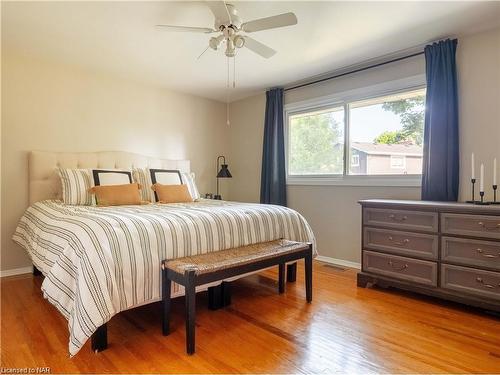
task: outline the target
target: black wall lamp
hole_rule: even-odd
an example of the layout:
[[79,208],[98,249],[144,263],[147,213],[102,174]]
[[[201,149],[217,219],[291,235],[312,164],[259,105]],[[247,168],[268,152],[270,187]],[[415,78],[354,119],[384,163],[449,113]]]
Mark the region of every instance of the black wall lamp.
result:
[[[216,166],[217,176],[216,174],[217,185],[216,190],[216,194],[213,199],[221,200],[222,198],[220,194],[219,193],[219,178],[231,178],[232,176],[230,172],[226,163],[225,156],[220,155],[222,156],[218,156]],[[222,158],[222,164],[219,163]]]

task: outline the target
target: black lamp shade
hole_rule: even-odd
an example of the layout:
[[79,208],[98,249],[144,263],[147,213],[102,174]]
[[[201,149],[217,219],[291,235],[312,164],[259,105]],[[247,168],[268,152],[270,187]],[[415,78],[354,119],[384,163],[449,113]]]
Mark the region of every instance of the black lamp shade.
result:
[[221,164],[221,168],[217,175],[217,178],[231,178],[232,176],[228,168],[228,165],[226,164]]

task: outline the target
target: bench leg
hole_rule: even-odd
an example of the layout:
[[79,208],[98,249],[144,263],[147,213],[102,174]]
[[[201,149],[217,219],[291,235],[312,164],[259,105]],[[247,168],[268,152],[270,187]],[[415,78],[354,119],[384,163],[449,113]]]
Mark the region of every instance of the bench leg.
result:
[[221,284],[221,297],[222,307],[226,307],[231,305],[231,282],[227,282],[223,281]]
[[95,353],[100,352],[106,349],[107,347],[107,324],[103,324],[92,334],[91,339],[91,348]]
[[222,283],[216,286],[208,288],[208,300],[209,298],[208,306],[210,310],[217,310],[223,307],[229,306],[231,303],[231,283],[223,281]]
[[191,269],[185,271],[185,286],[186,320],[186,348],[187,354],[192,355],[195,351],[195,292],[196,294],[195,286],[196,288],[195,279],[195,270]]
[[306,294],[306,299],[309,304],[312,300],[312,246],[310,243],[309,248],[309,250],[305,258],[305,274]]
[[210,310],[217,310],[221,308],[222,306],[222,300],[221,302],[222,294],[222,288],[220,283],[219,285],[211,287],[208,288],[208,306]]
[[281,294],[285,292],[285,265],[286,264],[283,263],[279,264],[279,278],[278,282],[279,288],[279,293]]
[[33,276],[43,276],[42,272],[40,270],[39,271],[37,267],[33,265]]
[[287,282],[294,282],[296,281],[297,267],[297,262],[290,264],[287,265]]
[[163,310],[162,319],[162,332],[164,336],[169,335],[170,331],[170,321],[171,299],[171,287],[172,281],[168,277],[166,269],[162,269],[162,306]]

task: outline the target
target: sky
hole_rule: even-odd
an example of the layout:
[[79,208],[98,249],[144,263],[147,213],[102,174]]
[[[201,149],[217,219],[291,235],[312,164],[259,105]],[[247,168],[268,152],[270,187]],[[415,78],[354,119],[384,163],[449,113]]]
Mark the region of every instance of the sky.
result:
[[[386,131],[394,131],[402,129],[399,116],[388,110],[384,110],[381,103],[356,107],[350,109],[350,136],[351,142],[373,142],[376,137]],[[342,108],[337,108],[337,111],[330,112],[333,118],[337,123],[342,124],[344,123],[344,114]],[[342,138],[338,140],[342,143]]]
[[[392,131],[402,129],[400,122],[399,116],[389,111],[382,110],[382,103],[373,105],[355,108],[351,108],[350,115],[350,134],[351,142],[372,142],[379,135],[385,131]],[[343,111],[332,112],[333,119],[343,125],[344,117]]]
[[351,142],[372,142],[379,135],[385,131],[390,131],[399,130],[402,128],[399,117],[391,112],[382,109],[382,103],[374,105],[356,108],[352,108],[350,112],[350,134]]

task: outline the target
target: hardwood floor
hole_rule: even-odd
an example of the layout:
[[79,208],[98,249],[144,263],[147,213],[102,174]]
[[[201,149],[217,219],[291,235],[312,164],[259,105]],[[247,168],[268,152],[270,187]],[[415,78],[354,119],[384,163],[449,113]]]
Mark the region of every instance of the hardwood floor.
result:
[[287,284],[286,294],[277,294],[277,269],[235,282],[231,307],[216,311],[207,310],[206,292],[197,296],[197,353],[189,357],[185,353],[183,311],[183,298],[174,299],[170,337],[161,336],[160,304],[149,305],[119,314],[110,321],[108,329],[109,349],[101,353],[91,353],[89,343],[73,358],[68,358],[67,346],[68,342],[67,322],[42,296],[40,290],[41,278],[27,275],[1,279],[1,368],[24,367],[49,367],[53,373],[264,373],[500,373],[500,320],[496,317],[463,306],[390,290],[356,288],[355,270],[344,270],[315,262],[313,304],[306,304],[303,276],[303,268],[299,266],[297,284]]

